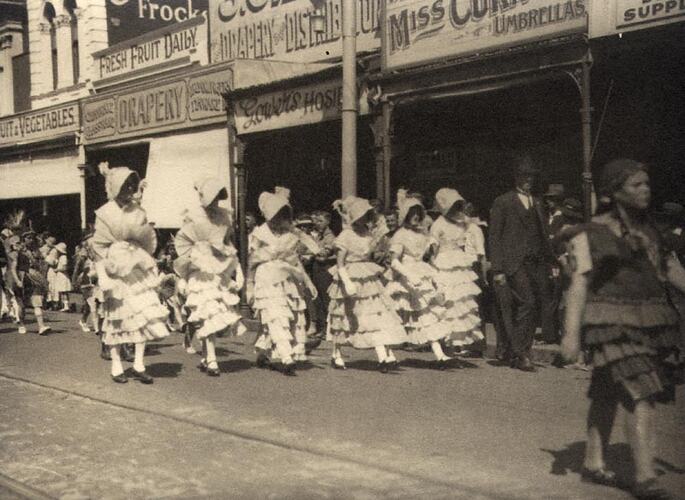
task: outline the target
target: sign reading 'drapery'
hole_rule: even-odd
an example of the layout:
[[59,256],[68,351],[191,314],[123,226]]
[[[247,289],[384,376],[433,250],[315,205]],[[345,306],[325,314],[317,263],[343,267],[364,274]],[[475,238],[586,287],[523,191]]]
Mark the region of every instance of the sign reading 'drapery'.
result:
[[[235,105],[235,120],[238,134],[243,134],[303,125],[317,123],[341,118],[342,85],[340,81],[331,81],[301,87],[293,89],[288,89],[238,100]],[[359,94],[359,114],[368,114],[367,92],[363,89]]]
[[206,63],[206,38],[207,34],[206,21],[203,16],[198,16],[188,21],[146,34],[93,54],[94,61],[98,76],[100,80],[139,72],[161,66],[167,67],[176,63],[189,60],[191,55],[196,54],[197,59]]
[[457,56],[525,43],[586,29],[587,23],[586,0],[568,0],[564,1],[544,0],[387,0],[383,22],[383,68],[394,68],[419,64],[447,57]]

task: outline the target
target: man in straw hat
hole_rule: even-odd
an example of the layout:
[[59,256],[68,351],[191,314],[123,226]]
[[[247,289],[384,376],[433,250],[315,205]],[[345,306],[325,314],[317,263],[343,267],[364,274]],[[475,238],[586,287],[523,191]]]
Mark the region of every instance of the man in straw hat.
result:
[[554,259],[547,231],[547,222],[541,202],[532,193],[532,188],[538,172],[529,156],[518,160],[515,169],[515,188],[495,199],[491,210],[489,240],[494,284],[501,287],[507,285],[515,299],[515,309],[512,332],[508,332],[503,357],[508,358],[512,367],[525,371],[536,371],[530,356],[539,313],[544,338],[554,338],[553,305],[549,280],[550,266]]

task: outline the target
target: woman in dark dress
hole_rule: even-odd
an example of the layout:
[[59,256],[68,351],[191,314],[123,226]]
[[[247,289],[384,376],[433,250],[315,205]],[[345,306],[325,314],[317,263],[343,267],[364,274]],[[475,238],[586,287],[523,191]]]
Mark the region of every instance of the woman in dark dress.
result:
[[625,408],[625,431],[631,448],[635,466],[635,480],[630,489],[636,498],[668,498],[665,492],[657,487],[653,459],[655,433],[653,416],[655,403],[674,399],[674,376],[680,365],[678,316],[669,302],[665,286],[667,271],[664,251],[647,215],[651,195],[648,176],[643,164],[630,160],[615,160],[606,165],[599,180],[599,192],[609,203],[607,211],[593,218],[592,223],[580,227],[570,243],[569,253],[572,273],[566,312],[566,330],[562,343],[562,353],[567,361],[575,361],[582,347],[588,350],[593,371],[588,395],[591,401],[588,418],[588,435],[582,476],[585,480],[617,487],[616,476],[605,467],[604,456],[618,406]]

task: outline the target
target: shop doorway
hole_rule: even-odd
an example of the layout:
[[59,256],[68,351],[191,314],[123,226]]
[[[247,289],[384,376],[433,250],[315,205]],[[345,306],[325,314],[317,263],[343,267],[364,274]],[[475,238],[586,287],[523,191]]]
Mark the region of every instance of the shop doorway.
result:
[[[283,186],[291,189],[291,203],[296,214],[319,209],[330,210],[332,203],[341,196],[341,137],[340,122],[334,121],[315,125],[299,127],[258,134],[248,137],[245,155],[245,162],[247,169],[247,209],[258,215],[257,199],[262,191],[271,191],[276,186]],[[373,138],[367,119],[360,119],[358,130],[358,196],[372,198],[376,197],[376,186],[373,151]]]

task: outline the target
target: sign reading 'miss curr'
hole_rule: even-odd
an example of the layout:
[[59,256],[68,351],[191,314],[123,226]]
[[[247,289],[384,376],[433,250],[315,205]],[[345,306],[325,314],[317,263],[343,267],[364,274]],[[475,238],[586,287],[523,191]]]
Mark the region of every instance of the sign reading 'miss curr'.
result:
[[159,67],[167,68],[179,64],[190,62],[192,56],[204,64],[206,60],[206,46],[207,32],[206,21],[203,16],[197,16],[187,21],[146,34],[94,53],[93,56],[99,80],[141,73]]

